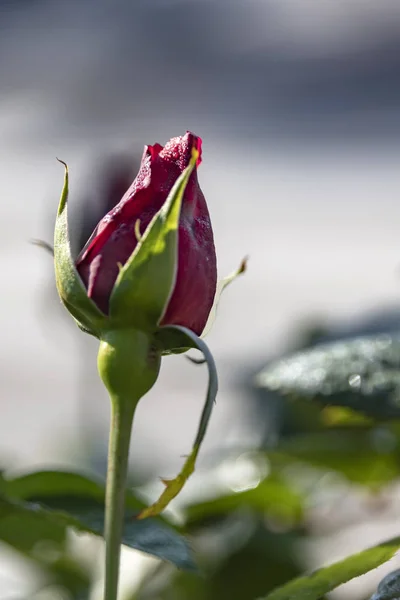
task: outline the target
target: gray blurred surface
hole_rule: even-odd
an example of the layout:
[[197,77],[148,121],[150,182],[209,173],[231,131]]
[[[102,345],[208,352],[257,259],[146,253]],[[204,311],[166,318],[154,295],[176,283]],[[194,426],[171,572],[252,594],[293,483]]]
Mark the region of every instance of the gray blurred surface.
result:
[[[225,293],[214,330],[207,339],[219,366],[221,390],[204,449],[256,444],[259,433],[238,380],[255,362],[283,350],[296,323],[307,316],[349,321],[372,309],[399,304],[400,222],[400,111],[399,60],[400,4],[395,0],[310,3],[306,0],[255,1],[116,1],[37,2],[0,2],[0,195],[3,211],[0,226],[0,258],[2,286],[0,383],[1,387],[0,456],[11,469],[78,462],[85,433],[101,431],[103,447],[108,425],[108,401],[95,376],[96,344],[78,332],[58,308],[55,294],[50,293],[51,258],[27,242],[31,237],[49,239],[64,174],[55,155],[70,164],[72,217],[79,218],[78,199],[84,195],[93,163],[112,151],[140,152],[144,143],[162,142],[189,129],[204,137],[204,159],[199,176],[213,219],[221,277],[236,267],[244,255],[250,256],[248,273]],[[190,447],[204,394],[205,372],[179,357],[165,359],[159,383],[138,408],[131,455],[157,475],[173,475]]]
[[[249,270],[225,295],[209,342],[220,365],[221,393],[207,442],[217,444],[221,421],[225,424],[224,444],[247,439],[235,410],[242,399],[234,380],[256,357],[281,351],[296,320],[312,315],[351,318],[376,306],[396,304],[399,292],[398,191],[399,140],[396,133],[398,88],[390,70],[398,59],[394,46],[400,23],[400,5],[383,1],[378,12],[372,2],[337,4],[322,2],[318,9],[310,3],[236,2],[134,2],[73,3],[69,2],[2,3],[0,47],[0,137],[2,218],[0,241],[4,308],[1,314],[3,338],[2,376],[4,415],[1,445],[18,466],[58,460],[52,444],[76,433],[81,408],[77,398],[77,371],[87,364],[88,378],[95,377],[95,344],[82,340],[43,288],[52,279],[50,257],[26,243],[32,237],[51,239],[51,224],[62,183],[62,170],[54,156],[68,160],[71,172],[71,218],[80,218],[78,200],[87,194],[93,164],[107,153],[123,149],[138,153],[145,142],[162,141],[189,128],[204,137],[204,162],[199,173],[213,218],[221,276],[236,267],[243,255],[250,255]],[[134,445],[161,447],[160,455],[176,464],[192,438],[188,427],[176,437],[180,422],[194,422],[201,402],[204,373],[179,358],[166,359],[161,381],[139,410]],[[100,387],[84,401],[93,407],[93,418],[107,427],[107,401]],[[171,418],[171,406],[176,407],[176,422],[165,428],[165,419]],[[378,72],[383,85],[375,85]]]

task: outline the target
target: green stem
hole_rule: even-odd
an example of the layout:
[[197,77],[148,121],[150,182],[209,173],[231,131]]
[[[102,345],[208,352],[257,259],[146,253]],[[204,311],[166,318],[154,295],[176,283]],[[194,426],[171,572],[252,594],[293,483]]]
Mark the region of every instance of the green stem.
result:
[[125,506],[125,495],[130,439],[136,402],[127,402],[116,397],[112,398],[111,421],[109,444],[108,464],[106,494],[105,521],[105,538],[106,548],[104,600],[117,600],[120,559],[121,543],[124,522]]
[[112,405],[106,493],[105,524],[106,557],[105,570],[105,591],[104,600],[117,600],[120,552],[124,520],[125,491],[130,438],[135,409],[139,401],[155,383],[160,367],[161,355],[153,346],[152,339],[146,333],[132,329],[108,330],[99,344],[98,365],[99,374],[110,395]]

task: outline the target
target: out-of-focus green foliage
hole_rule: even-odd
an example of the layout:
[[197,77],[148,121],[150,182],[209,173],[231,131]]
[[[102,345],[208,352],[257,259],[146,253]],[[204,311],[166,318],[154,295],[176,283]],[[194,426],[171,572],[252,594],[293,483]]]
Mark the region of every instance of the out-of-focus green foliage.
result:
[[257,380],[258,385],[292,398],[315,400],[324,406],[338,405],[348,407],[378,420],[400,418],[400,338],[388,335],[375,336],[317,346],[310,350],[300,352],[271,364],[258,375]]
[[[193,540],[204,574],[200,580],[190,574],[165,571],[150,574],[131,600],[183,600],[187,598],[198,600],[253,600],[257,598],[318,600],[341,584],[374,568],[392,557],[400,546],[400,538],[381,544],[307,576],[295,577],[304,570],[301,549],[303,542],[311,539],[309,497],[314,487],[303,483],[313,474],[314,481],[322,481],[325,474],[333,472],[340,475],[351,486],[355,484],[373,493],[394,481],[400,476],[400,428],[396,421],[400,416],[400,339],[389,336],[379,336],[317,347],[276,363],[264,370],[257,380],[259,386],[296,402],[281,400],[283,409],[280,435],[258,452],[268,461],[268,474],[251,487],[218,494],[207,501],[193,502],[186,508],[186,527]],[[210,551],[214,540],[215,551]]]
[[[257,447],[242,448],[212,463],[208,471],[203,469],[204,480],[216,483],[205,500],[193,497],[188,505],[182,507],[183,524],[178,528],[164,518],[136,521],[135,517],[145,505],[132,491],[127,491],[125,544],[162,559],[145,573],[127,600],[247,600],[321,599],[338,585],[372,569],[392,557],[400,545],[399,537],[308,575],[303,575],[312,564],[303,548],[320,542],[320,530],[315,529],[314,510],[321,510],[321,501],[333,494],[360,495],[365,503],[358,525],[375,506],[387,506],[394,484],[400,477],[400,426],[397,413],[397,370],[400,363],[400,341],[385,337],[328,345],[300,354],[268,369],[258,382],[266,386],[257,389],[258,398],[280,409],[264,413],[274,420],[273,434]],[[96,575],[81,564],[68,544],[67,531],[93,532],[98,538],[102,535],[104,507],[104,488],[102,483],[79,474],[54,471],[42,471],[15,478],[0,478],[0,539],[34,563],[42,574],[42,588],[50,593],[54,590],[66,590],[72,600],[83,600],[89,597]],[[334,531],[336,514],[331,505],[325,530]],[[239,464],[239,468],[233,478],[220,476]],[[251,468],[248,476],[244,463]]]
[[86,568],[80,564],[78,560],[66,554],[51,559],[51,556],[45,557],[35,557],[35,562],[38,568],[42,569],[44,582],[41,586],[41,591],[45,591],[50,594],[55,588],[69,593],[70,600],[88,600],[90,592],[93,574]]
[[[294,549],[297,536],[291,533],[273,533],[261,519],[236,519],[225,522],[225,532],[221,521],[216,521],[212,526],[215,534],[218,530],[221,537],[210,535],[211,540],[214,540],[214,549],[205,545],[203,552],[199,551],[202,562],[203,577],[199,578],[188,573],[162,570],[156,577],[151,572],[138,591],[133,594],[131,600],[184,600],[188,599],[199,600],[251,600],[301,573]],[[201,531],[197,531],[196,536],[205,536],[210,525]],[[231,535],[236,528],[236,535]]]
[[55,511],[50,511],[36,504],[24,502],[16,502],[4,496],[0,497],[0,540],[8,544],[14,548],[23,552],[29,552],[34,550],[36,544],[44,542],[48,543],[56,547],[61,545],[65,542],[66,528],[68,526],[76,525],[74,519],[67,514],[59,513]]
[[361,575],[377,567],[388,560],[393,557],[400,547],[400,536],[359,553],[351,556],[341,561],[324,568],[322,568],[307,576],[301,577],[290,582],[265,597],[265,600],[318,600],[325,594],[353,578]]
[[274,450],[266,453],[269,458],[276,466],[294,465],[298,462],[317,468],[323,471],[334,471],[340,473],[351,482],[363,484],[372,488],[378,488],[390,482],[400,475],[400,441],[398,427],[387,425],[373,426],[345,427],[326,429],[321,431],[295,435],[283,439]]
[[244,508],[257,514],[263,514],[282,523],[299,524],[303,517],[303,500],[300,494],[277,475],[273,475],[266,478],[255,487],[244,491],[227,494],[208,501],[190,505],[187,509],[187,526],[193,526],[198,522],[210,517],[216,517],[220,515],[227,515]]
[[[24,552],[32,550],[38,542],[48,541],[61,546],[65,543],[66,530],[70,527],[78,531],[102,536],[104,519],[104,486],[79,474],[63,472],[42,471],[14,479],[3,480],[2,487],[3,495],[0,499],[0,540]],[[131,547],[172,562],[183,569],[196,570],[191,550],[183,536],[163,519],[153,518],[140,521],[134,519],[143,504],[128,490],[127,495],[127,507],[123,539],[124,543]]]
[[[79,502],[80,499],[86,502],[91,500],[94,502],[102,503],[104,498],[104,486],[101,482],[78,473],[63,471],[55,471],[48,470],[32,472],[15,478],[3,479],[3,490],[7,495],[20,500],[26,500],[45,504],[50,507],[57,505],[62,507],[63,503],[68,503]],[[126,496],[126,502],[128,507],[139,512],[145,505],[128,490]]]
[[[235,492],[216,494],[214,498],[201,502],[192,502],[186,509],[186,529],[192,541],[200,566],[202,577],[180,572],[163,569],[157,576],[151,573],[131,600],[148,600],[155,598],[162,600],[183,600],[187,598],[198,600],[251,600],[301,573],[303,563],[295,547],[304,534],[304,496],[275,470],[258,482],[253,480],[251,489]],[[261,457],[265,462],[265,456],[255,454],[245,455],[250,463],[253,456],[255,467],[259,466]],[[216,475],[210,472],[210,479]]]

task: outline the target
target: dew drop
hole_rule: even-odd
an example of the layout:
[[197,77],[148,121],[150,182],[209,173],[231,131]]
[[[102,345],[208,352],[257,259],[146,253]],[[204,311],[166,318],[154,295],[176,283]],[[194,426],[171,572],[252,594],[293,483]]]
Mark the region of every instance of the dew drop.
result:
[[361,385],[361,376],[358,374],[353,374],[349,376],[348,381],[349,384],[351,388],[355,389],[359,389]]

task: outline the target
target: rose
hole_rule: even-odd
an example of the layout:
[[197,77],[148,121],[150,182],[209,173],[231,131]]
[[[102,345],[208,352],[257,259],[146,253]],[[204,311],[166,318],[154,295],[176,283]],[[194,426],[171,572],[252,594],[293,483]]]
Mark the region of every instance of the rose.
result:
[[[119,272],[120,264],[124,265],[135,249],[141,236],[165,202],[175,182],[189,164],[194,148],[199,154],[196,166],[201,162],[201,139],[188,131],[184,136],[173,138],[163,147],[159,144],[145,147],[140,169],[136,178],[121,200],[99,223],[77,259],[76,266],[89,296],[103,313],[108,314],[110,296]],[[181,325],[200,335],[204,328],[214,300],[217,278],[215,249],[210,218],[206,202],[198,182],[195,167],[190,177],[184,193],[179,222],[177,267],[175,281],[159,325]]]
[[99,339],[98,366],[99,374],[110,395],[112,412],[105,511],[106,562],[105,567],[105,598],[116,600],[117,593],[120,549],[124,518],[125,487],[130,437],[136,405],[157,381],[162,356],[195,348],[203,353],[209,376],[206,399],[192,448],[177,478],[163,481],[165,486],[160,498],[135,518],[140,519],[159,514],[180,491],[194,469],[218,390],[218,377],[212,354],[199,334],[205,335],[214,316],[218,299],[223,289],[245,269],[245,262],[232,274],[216,285],[216,259],[210,218],[205,200],[197,180],[197,168],[201,160],[201,139],[188,131],[184,136],[171,139],[164,148],[159,144],[146,147],[138,175],[122,199],[99,223],[76,261],[72,259],[68,228],[67,210],[69,187],[68,167],[65,163],[64,185],[57,212],[54,236],[54,262],[56,283],[60,298],[81,329]]

